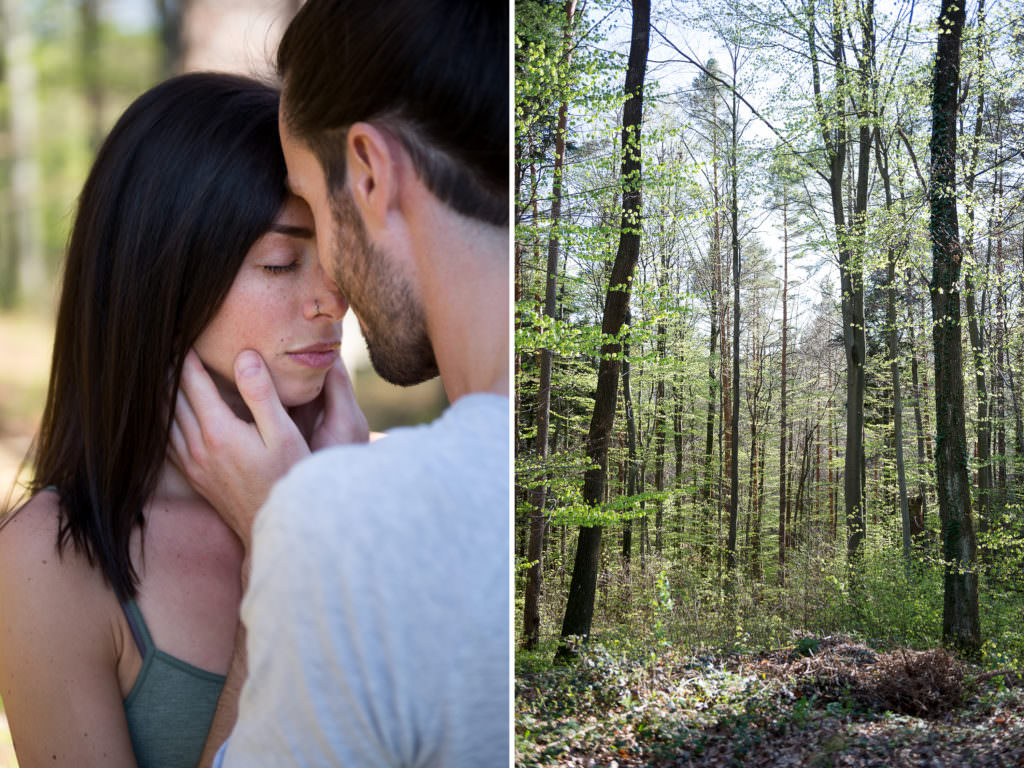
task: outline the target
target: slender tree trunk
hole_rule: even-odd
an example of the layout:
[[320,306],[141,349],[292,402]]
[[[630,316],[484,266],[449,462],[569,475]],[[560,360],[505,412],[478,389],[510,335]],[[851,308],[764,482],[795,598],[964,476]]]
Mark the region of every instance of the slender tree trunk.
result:
[[3,0],[3,50],[8,90],[7,112],[10,122],[11,181],[9,191],[10,218],[13,236],[0,287],[0,307],[11,307],[24,297],[37,298],[45,289],[45,272],[41,250],[39,212],[37,206],[38,182],[38,168],[36,160],[37,122],[36,73],[33,57],[33,42],[28,21],[28,11],[23,0]]
[[[656,388],[654,433],[655,449],[655,487],[658,494],[655,522],[655,550],[660,556],[663,548],[664,514],[664,502],[663,495],[665,484],[665,445],[666,375],[664,371],[667,355],[667,327],[662,319],[658,324],[656,348],[660,367]],[[658,280],[660,301],[667,306],[669,253],[666,249],[662,254]]]
[[682,535],[684,529],[683,506],[684,499],[683,494],[683,469],[682,394],[682,388],[678,384],[674,387],[673,422],[674,466],[675,472],[674,477],[675,491],[674,500],[677,536],[676,540],[678,548]]
[[780,405],[780,468],[778,562],[778,585],[784,587],[786,580],[786,540],[787,492],[786,483],[787,475],[786,446],[787,424],[787,356],[788,322],[788,199],[783,188],[783,264],[784,270],[782,292],[781,386]]
[[[894,440],[902,531],[902,539],[906,572],[909,577],[912,562],[911,539],[911,525],[904,460],[903,429],[903,411],[899,365],[898,333],[897,322],[896,249],[890,245],[887,250],[887,300],[886,304],[888,345],[889,349],[893,408]],[[883,183],[886,212],[892,212],[893,204],[887,154],[883,149],[880,136],[876,135],[875,149],[876,161]]]
[[[964,271],[964,301],[968,316],[968,327],[975,373],[975,381],[977,396],[977,434],[976,453],[978,470],[976,499],[979,530],[983,531],[988,519],[988,507],[992,484],[991,441],[991,410],[986,385],[985,364],[985,325],[976,308],[974,273],[976,268],[974,259],[975,207],[972,195],[976,170],[978,165],[985,107],[985,78],[979,78],[976,88],[978,95],[975,123],[970,150],[970,159],[964,181],[967,227],[963,237],[963,252],[968,255],[968,263]],[[979,63],[984,65],[984,0],[979,0]]]
[[100,75],[100,64],[99,53],[100,45],[99,0],[80,0],[81,32],[81,69],[86,97],[89,107],[89,119],[90,123],[89,136],[90,148],[95,152],[99,147],[105,134],[105,126],[103,118],[103,90]]
[[[994,420],[996,432],[995,436],[997,456],[995,470],[996,502],[999,506],[992,517],[999,518],[1006,496],[1006,452],[1005,429],[1005,401],[1003,384],[1005,372],[1005,344],[1006,336],[1005,315],[1006,311],[1003,275],[1003,238],[1001,232],[996,241],[995,288],[996,294],[995,345],[997,358],[993,380],[993,400],[990,410],[990,425]],[[999,169],[996,174],[998,182],[997,208],[1001,210],[1003,202],[1003,170]]]
[[159,35],[162,46],[162,67],[165,77],[169,77],[182,71],[185,52],[185,46],[182,33],[184,17],[192,0],[155,0],[159,23]]
[[739,503],[739,429],[740,383],[740,248],[738,226],[738,158],[737,153],[738,131],[738,105],[736,87],[736,75],[737,63],[734,55],[733,62],[730,156],[731,200],[730,208],[731,218],[733,300],[733,362],[731,444],[729,529],[727,547],[727,567],[731,578],[736,568],[737,551],[736,553]]
[[921,521],[927,520],[927,509],[928,465],[926,457],[926,435],[923,427],[922,416],[923,395],[919,380],[919,373],[915,330],[916,320],[912,309],[907,324],[911,350],[911,360],[912,382],[914,393],[914,412],[917,443],[918,491],[921,501]]
[[[761,559],[762,523],[763,512],[765,504],[765,468],[767,449],[767,428],[762,439],[759,455],[758,474],[758,499],[756,509],[756,515],[753,525],[753,533],[751,544],[752,574],[755,581],[760,582],[763,578],[763,571]],[[765,416],[766,425],[769,414],[766,411]]]
[[[650,17],[650,0],[633,0],[632,36],[626,75],[622,138],[622,212],[619,245],[611,271],[609,288],[605,303],[602,332],[606,341],[602,346],[594,409],[587,440],[587,453],[591,466],[584,474],[583,495],[584,502],[593,507],[601,503],[604,495],[609,440],[614,421],[620,365],[618,356],[622,346],[617,340],[628,310],[631,283],[639,255],[641,228],[641,132],[643,105],[643,90],[649,41]],[[588,638],[590,631],[594,606],[602,530],[601,526],[581,526],[572,577],[561,633],[562,640],[557,656],[563,660],[574,656],[574,651],[566,641],[570,637]]]
[[972,655],[981,648],[978,606],[978,576],[975,569],[976,547],[971,510],[970,483],[967,462],[959,291],[958,284],[962,255],[958,225],[955,180],[957,94],[960,80],[960,49],[966,9],[960,0],[942,0],[939,18],[938,48],[933,80],[931,154],[932,179],[929,189],[931,209],[930,226],[933,260],[931,295],[936,376],[935,387],[937,430],[936,456],[938,492],[945,563],[943,633],[944,641]]
[[[710,551],[712,492],[714,484],[714,450],[715,426],[718,404],[718,377],[715,370],[716,356],[716,347],[719,333],[718,322],[719,315],[718,300],[721,289],[721,281],[716,279],[716,285],[712,288],[710,314],[711,329],[709,345],[709,388],[707,408],[704,471],[704,477],[701,486],[701,503],[699,513],[698,545],[702,562],[706,564],[710,558]],[[713,242],[711,251],[718,257]]]
[[[847,366],[846,409],[847,414],[846,447],[844,459],[844,501],[848,530],[847,551],[851,576],[856,574],[866,527],[864,500],[864,404],[866,351],[862,253],[868,194],[868,177],[872,134],[867,103],[857,109],[860,120],[856,188],[848,224],[844,201],[845,164],[851,141],[847,119],[852,73],[846,59],[844,38],[847,21],[845,3],[835,2],[832,8],[831,57],[836,67],[832,112],[826,108],[818,62],[819,58],[813,2],[808,7],[809,15],[807,32],[812,61],[812,81],[820,130],[829,163],[828,177],[839,259],[843,337]],[[870,80],[870,72],[865,70],[873,55],[873,50],[863,53],[860,63],[861,81]],[[873,14],[873,2],[868,0],[863,11],[862,25],[870,32]],[[866,47],[874,34],[866,34],[863,42]],[[866,91],[862,90],[861,98],[867,102]]]
[[[529,571],[524,603],[524,646],[528,649],[535,648],[538,641],[540,621],[539,606],[543,575],[543,544],[548,522],[546,510],[547,487],[546,466],[549,454],[549,430],[553,350],[544,347],[540,352],[540,376],[536,413],[536,455],[542,467],[542,476],[533,492],[531,502],[530,546],[528,557],[532,564]],[[549,238],[546,273],[544,316],[554,320],[557,312],[557,281],[559,262],[559,239],[557,229],[560,223],[563,188],[563,171],[568,109],[567,87],[563,85],[563,95],[558,112],[558,126],[555,139],[555,152],[551,212],[551,234]],[[562,72],[566,75],[570,63],[573,21],[575,13],[575,0],[567,0],[565,8],[565,26],[563,38]]]
[[[623,402],[626,419],[627,429],[626,494],[631,497],[638,493],[639,465],[637,454],[637,429],[631,387],[631,372],[629,344],[627,340],[623,345],[622,367]],[[624,527],[622,545],[622,558],[624,567],[628,570],[631,559],[632,537],[632,520],[628,518],[624,522]],[[627,308],[626,321],[627,326],[631,321],[631,313]],[[641,536],[641,550],[644,543]]]

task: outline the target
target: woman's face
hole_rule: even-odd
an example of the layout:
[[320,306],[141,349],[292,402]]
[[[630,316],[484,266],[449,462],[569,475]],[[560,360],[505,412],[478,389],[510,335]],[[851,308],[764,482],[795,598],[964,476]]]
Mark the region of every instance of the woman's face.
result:
[[223,303],[195,342],[195,349],[230,404],[238,407],[240,399],[234,386],[234,359],[244,349],[256,350],[267,363],[281,402],[288,407],[310,402],[321,392],[327,371],[338,357],[342,318],[348,307],[347,302],[321,268],[316,251],[313,219],[309,207],[299,197],[289,196],[269,231],[253,244],[239,270]]

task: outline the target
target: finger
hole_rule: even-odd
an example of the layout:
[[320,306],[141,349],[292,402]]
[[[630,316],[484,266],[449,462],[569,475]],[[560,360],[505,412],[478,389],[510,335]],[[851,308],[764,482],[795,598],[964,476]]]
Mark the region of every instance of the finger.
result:
[[199,477],[196,473],[198,468],[195,456],[190,449],[179,424],[176,420],[171,427],[166,456],[173,466],[198,490]]
[[180,388],[176,395],[175,411],[171,429],[176,428],[182,438],[184,451],[182,457],[196,452],[196,447],[202,443],[202,432],[197,418],[184,392]]
[[356,401],[352,384],[343,363],[339,359],[328,372],[324,387],[325,404],[322,422],[314,439],[314,450],[331,445],[368,441],[368,429],[365,417]]
[[[215,384],[194,349],[190,349],[186,355],[183,364],[179,392],[183,393],[193,415],[196,428],[193,432],[183,429],[190,446],[195,446],[207,434],[223,434],[238,428],[238,424],[242,423],[234,414],[223,400]],[[183,428],[192,426],[193,421],[182,424]]]
[[355,398],[351,380],[340,356],[328,371],[325,382],[323,394],[325,404],[324,408],[326,417],[330,418],[341,407],[350,408],[355,405]]
[[188,455],[187,443],[176,418],[171,425],[168,444],[167,457],[176,468],[181,472],[185,472],[184,457]]
[[266,445],[276,445],[282,442],[296,437],[301,438],[298,428],[289,416],[278,396],[268,369],[260,355],[252,350],[243,350],[235,359],[235,377],[238,390],[253,416],[259,434]]

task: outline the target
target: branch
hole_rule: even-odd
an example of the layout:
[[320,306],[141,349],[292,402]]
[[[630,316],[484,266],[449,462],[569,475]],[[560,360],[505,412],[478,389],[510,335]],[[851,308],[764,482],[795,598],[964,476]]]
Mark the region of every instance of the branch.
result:
[[804,158],[802,153],[780,132],[742,95],[728,82],[679,49],[664,33],[652,25],[651,29],[686,62],[699,69],[704,75],[718,83],[739,99],[764,125],[772,131],[781,142],[792,150],[794,154],[807,168],[815,173],[828,184],[829,180],[823,173]]
[[896,129],[899,135],[903,141],[908,151],[914,167],[917,176],[924,192],[927,193],[928,189],[928,183],[923,176],[920,169],[917,158],[909,138],[906,134],[901,126],[897,124]]

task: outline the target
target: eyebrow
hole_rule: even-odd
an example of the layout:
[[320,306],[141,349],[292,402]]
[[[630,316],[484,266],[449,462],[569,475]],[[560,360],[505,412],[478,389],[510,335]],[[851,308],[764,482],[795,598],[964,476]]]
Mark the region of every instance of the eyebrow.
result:
[[280,223],[276,223],[271,226],[270,231],[292,237],[306,239],[312,239],[314,235],[313,231],[307,227],[296,226]]

